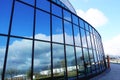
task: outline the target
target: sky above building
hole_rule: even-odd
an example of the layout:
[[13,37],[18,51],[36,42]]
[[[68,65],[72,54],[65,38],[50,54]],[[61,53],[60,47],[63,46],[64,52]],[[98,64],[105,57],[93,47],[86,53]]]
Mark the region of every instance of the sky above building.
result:
[[120,55],[120,26],[119,28],[120,21],[119,23],[120,15],[119,17],[120,12],[119,8],[120,4],[120,1],[118,0],[117,1],[111,0],[69,0],[75,9],[78,15],[95,27],[102,37],[103,43],[105,54],[114,55]]

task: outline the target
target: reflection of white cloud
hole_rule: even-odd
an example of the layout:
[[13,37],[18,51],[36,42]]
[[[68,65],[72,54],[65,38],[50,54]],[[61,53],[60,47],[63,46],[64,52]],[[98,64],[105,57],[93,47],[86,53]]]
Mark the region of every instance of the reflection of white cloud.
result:
[[[7,68],[13,68],[17,66],[17,69],[21,70],[26,69],[28,69],[31,65],[32,48],[32,41],[30,40],[26,40],[22,39],[20,40],[16,38],[16,40],[13,39],[14,41],[10,44],[8,53]],[[35,42],[35,57],[34,55],[35,59],[34,58],[35,65],[36,67],[40,67],[41,65],[41,67],[48,66],[50,63],[50,45],[51,44],[42,42],[36,41]],[[60,61],[60,60],[64,59],[64,46],[60,46],[56,45],[57,46],[53,46],[55,47],[54,50],[56,54],[55,53],[54,57],[56,61]],[[55,34],[57,35],[53,35],[53,39],[56,41],[62,42],[63,44],[63,34]],[[65,34],[66,42],[70,44],[73,44],[73,36],[69,35],[66,32]],[[74,50],[73,47],[71,47],[69,48],[68,46],[67,51],[68,55],[67,55],[69,58],[70,59],[74,57],[73,54],[74,53],[73,50]],[[50,36],[47,36],[43,34],[36,34],[35,38],[36,37],[38,39],[49,39]],[[0,48],[0,62],[3,62],[4,58],[4,56],[5,48]],[[75,38],[76,43],[80,44],[79,35],[76,35]],[[0,65],[0,69],[1,67],[3,65]],[[10,40],[12,41],[12,39]]]
[[100,11],[100,10],[92,8],[91,8],[85,12],[82,10],[81,9],[77,10],[77,14],[81,17],[87,21],[92,25],[95,27],[98,27],[103,25],[107,23],[108,19],[107,18],[103,13],[103,12]]
[[115,37],[110,40],[109,40],[105,42],[104,43],[104,49],[106,54],[113,55],[120,55],[120,35],[119,35]]

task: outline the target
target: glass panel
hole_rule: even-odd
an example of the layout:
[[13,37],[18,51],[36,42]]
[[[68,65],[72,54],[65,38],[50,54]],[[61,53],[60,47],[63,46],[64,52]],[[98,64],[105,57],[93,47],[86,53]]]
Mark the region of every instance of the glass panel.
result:
[[71,13],[65,10],[63,10],[64,15],[64,19],[69,20],[67,21],[71,21]]
[[11,34],[14,35],[19,36],[32,37],[32,32],[33,34],[32,30],[33,32],[33,8],[30,7],[25,5],[18,2],[16,2],[15,7],[15,12],[14,13],[12,26],[12,30]]
[[89,30],[89,26],[86,22],[85,24],[85,29],[88,30]]
[[7,79],[13,80],[17,80],[19,76],[23,76],[21,78],[22,80],[25,79],[30,79],[31,75],[31,63],[32,47],[32,41],[30,40],[21,39],[15,38],[11,38],[10,41],[8,53],[7,62],[5,76],[5,80],[9,80]]
[[84,28],[84,21],[81,19],[79,19],[80,27]]
[[39,41],[35,41],[35,45],[34,56],[34,79],[37,80],[41,79],[44,80],[42,79],[46,80],[48,80],[46,79],[51,77],[51,54],[50,47],[50,43],[41,42]]
[[79,27],[75,25],[73,26],[74,30],[74,34],[75,44],[77,46],[81,46],[80,38]]
[[85,30],[83,29],[81,29],[81,33],[82,43],[83,47],[87,47],[86,39]]
[[73,77],[77,75],[76,72],[76,67],[75,58],[74,51],[74,47],[70,46],[66,46],[66,50],[67,64],[67,68],[68,72],[67,70],[68,76],[69,77]]
[[64,80],[63,79],[65,80],[65,75],[66,73],[65,72],[66,68],[65,70],[65,64],[64,51],[64,46],[63,45],[53,44],[53,71],[54,79],[60,80]]
[[76,51],[77,61],[78,73],[79,76],[84,75],[85,75],[84,65],[82,52],[81,48],[77,47],[76,46]]
[[73,39],[72,28],[72,24],[66,21],[64,21],[64,25],[65,35],[65,40],[66,44],[72,44],[73,46]]
[[91,46],[91,42],[90,35],[88,31],[86,31],[87,37],[88,48],[93,48]]
[[34,0],[19,0],[29,4],[34,5]]
[[59,7],[53,4],[52,5],[52,13],[60,17],[62,17],[62,9]]
[[40,0],[35,1],[37,2],[37,7],[43,10],[50,12],[50,2],[47,0],[41,0],[43,1]]
[[89,59],[88,50],[85,48],[83,48],[84,54],[85,66],[86,73],[89,74],[91,70],[90,67],[90,63]]
[[58,18],[54,16],[52,16],[52,37],[54,42],[58,42],[63,43],[63,30],[62,23],[62,19]]
[[78,17],[74,15],[72,15],[73,23],[76,23],[74,24],[78,25]]
[[5,37],[0,36],[0,80],[3,80],[1,79],[2,77],[2,73],[4,62],[5,53],[6,49],[6,44],[7,38]]
[[8,31],[10,19],[11,13],[12,1],[10,0],[0,0],[0,33],[8,34]]
[[[35,39],[38,39],[50,41],[50,14],[46,13],[42,11],[37,10],[36,15],[36,33],[35,31],[36,36],[35,34]],[[42,1],[41,0],[41,2],[42,2]],[[44,19],[44,20],[43,21],[43,19]]]

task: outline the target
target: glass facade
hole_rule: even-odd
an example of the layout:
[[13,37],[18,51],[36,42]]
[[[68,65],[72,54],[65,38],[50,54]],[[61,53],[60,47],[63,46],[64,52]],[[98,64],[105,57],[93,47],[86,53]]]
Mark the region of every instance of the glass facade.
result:
[[0,0],[0,80],[66,80],[87,79],[106,70],[106,64],[104,54],[101,37],[99,33],[88,23],[79,17],[67,8],[61,1],[57,0],[4,0]]

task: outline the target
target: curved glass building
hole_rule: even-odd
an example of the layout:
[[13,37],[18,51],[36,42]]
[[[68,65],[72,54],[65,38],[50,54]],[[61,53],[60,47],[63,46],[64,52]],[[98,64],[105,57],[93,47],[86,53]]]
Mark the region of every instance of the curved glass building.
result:
[[87,22],[81,18],[77,16],[77,15],[74,9],[70,3],[66,0],[0,0],[0,80],[82,80],[89,79],[101,73],[106,70],[106,65],[103,47],[101,37],[99,33]]

